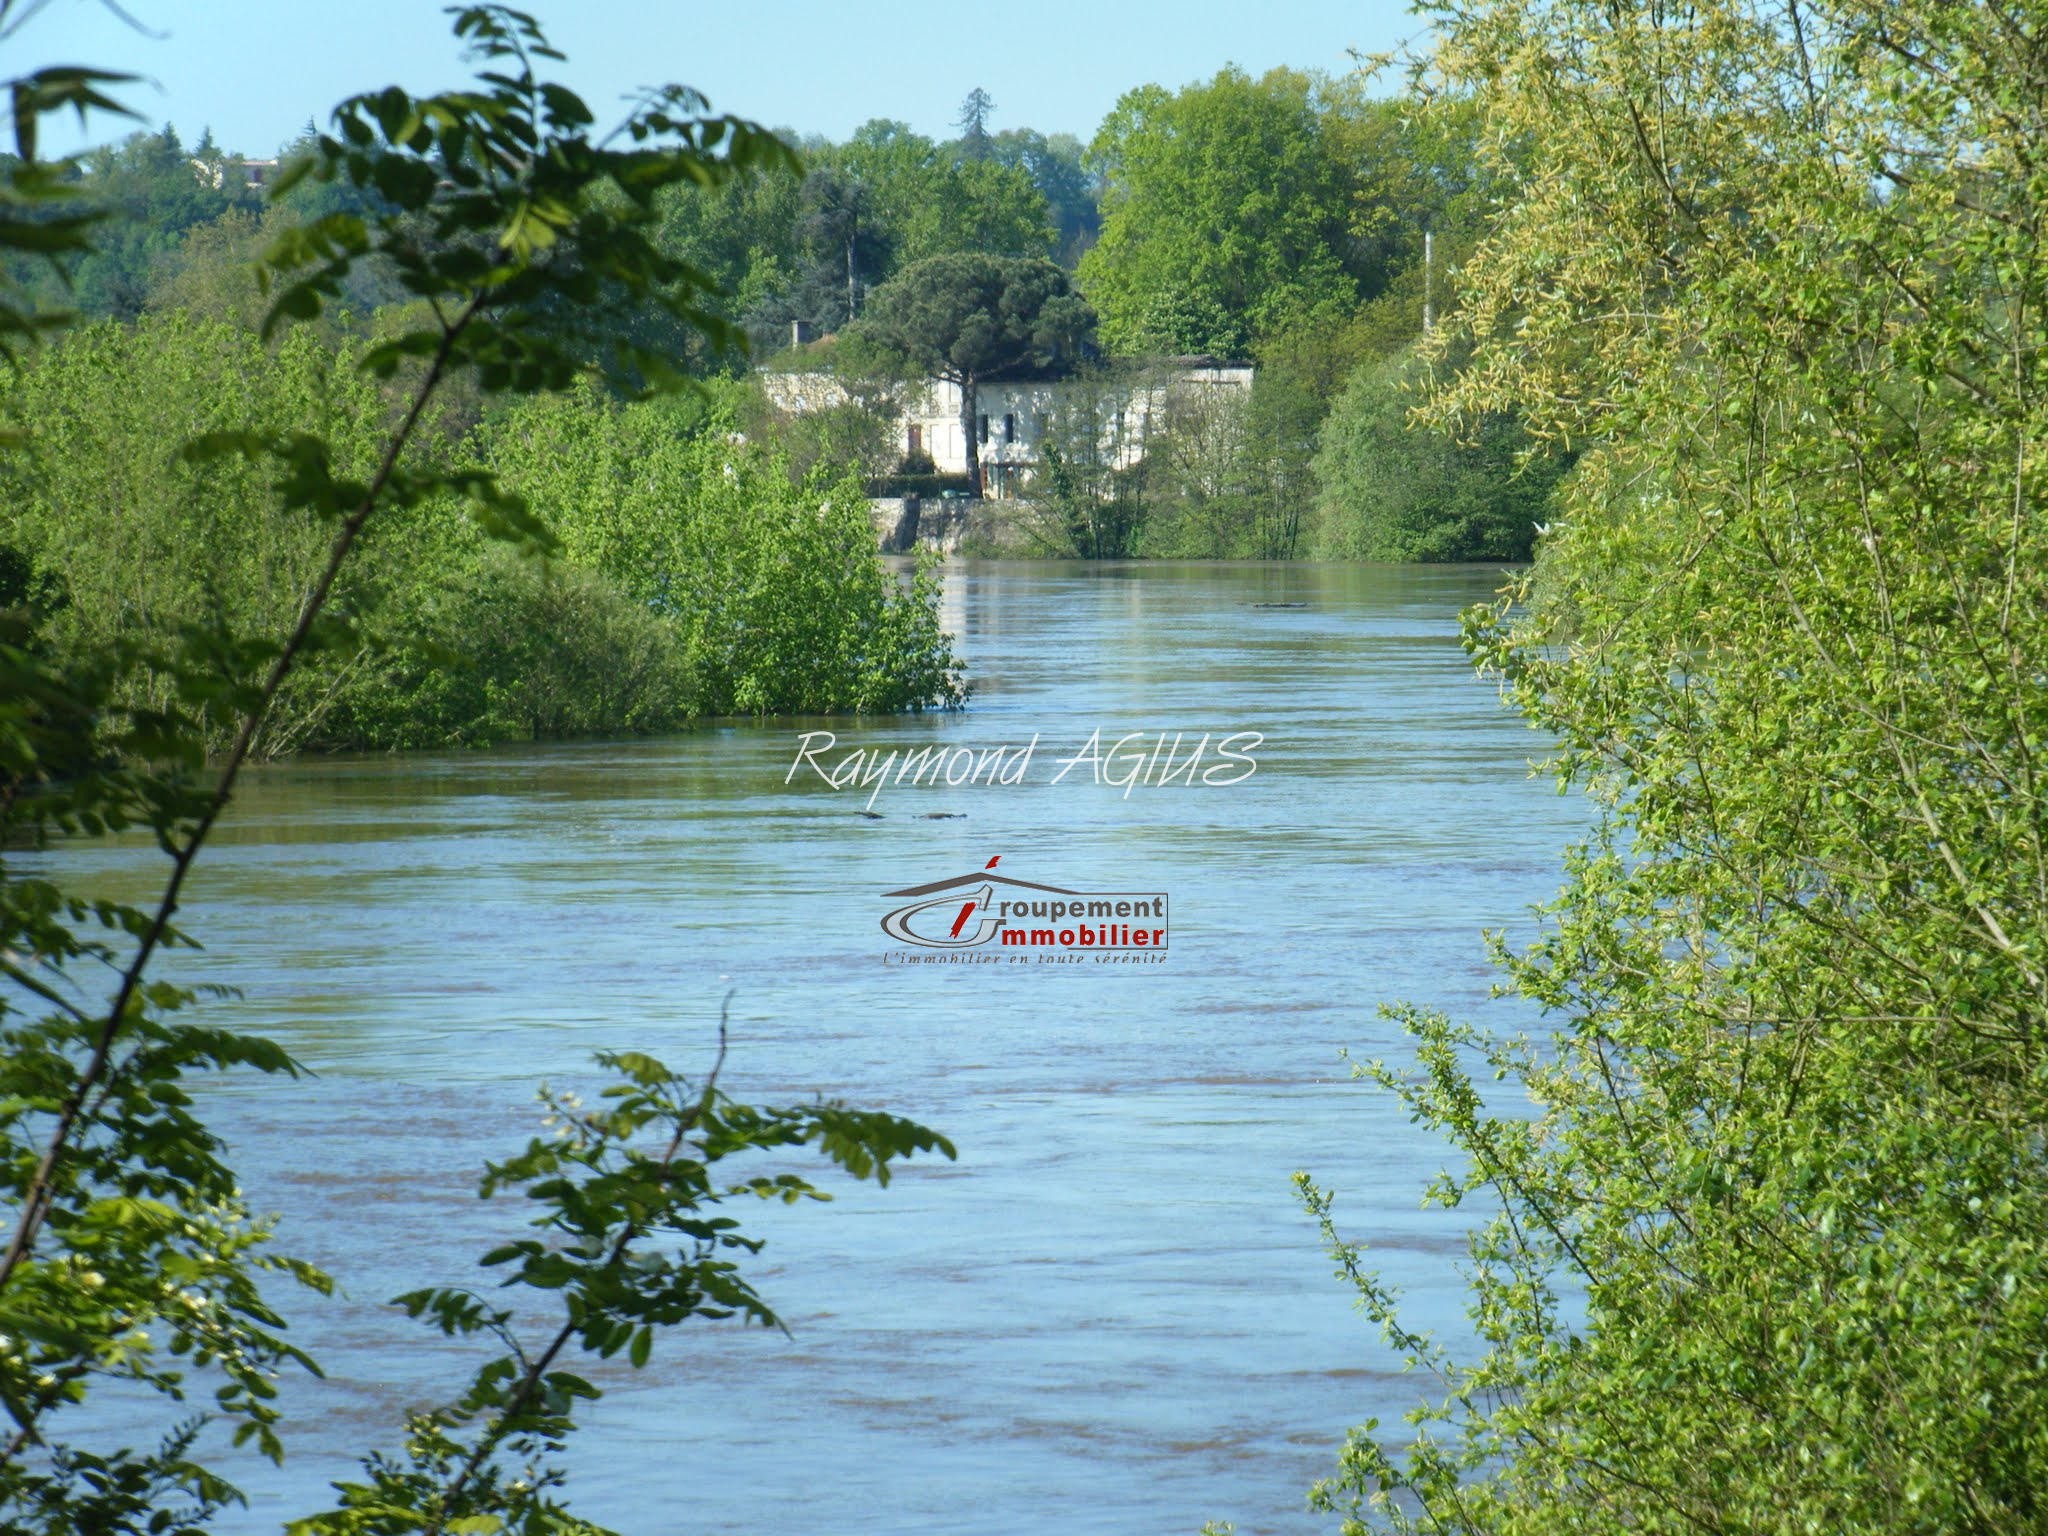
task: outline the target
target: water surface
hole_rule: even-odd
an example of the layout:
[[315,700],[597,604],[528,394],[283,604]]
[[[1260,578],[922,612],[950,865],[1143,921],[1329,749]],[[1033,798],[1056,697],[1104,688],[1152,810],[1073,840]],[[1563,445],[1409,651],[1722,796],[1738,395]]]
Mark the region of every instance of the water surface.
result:
[[[468,1257],[516,1228],[517,1205],[472,1198],[474,1170],[530,1133],[534,1082],[588,1083],[593,1049],[638,1047],[685,1066],[708,1062],[720,996],[735,989],[727,1086],[740,1096],[837,1095],[919,1117],[959,1143],[959,1162],[910,1169],[887,1191],[855,1186],[830,1206],[757,1213],[771,1243],[755,1273],[794,1336],[701,1326],[663,1338],[648,1371],[599,1373],[612,1391],[572,1450],[577,1508],[628,1533],[1191,1533],[1212,1517],[1254,1533],[1322,1530],[1302,1502],[1350,1423],[1397,1416],[1420,1388],[1351,1308],[1287,1182],[1298,1167],[1339,1188],[1345,1226],[1410,1293],[1419,1322],[1453,1324],[1459,1219],[1417,1209],[1422,1185],[1444,1156],[1338,1058],[1402,1054],[1376,1003],[1405,998],[1519,1025],[1515,1004],[1488,1003],[1482,928],[1526,928],[1584,811],[1526,773],[1541,745],[1473,674],[1456,642],[1456,613],[1499,585],[1489,569],[965,563],[948,569],[947,614],[977,683],[971,708],[942,718],[724,725],[661,741],[305,762],[253,773],[194,882],[183,920],[208,946],[208,977],[243,989],[217,1015],[282,1040],[317,1076],[220,1094],[214,1109],[258,1206],[283,1212],[283,1245],[331,1268],[346,1295],[292,1309],[332,1379],[287,1393],[298,1422],[284,1471],[237,1463],[255,1503],[225,1528],[263,1532],[312,1508],[361,1447],[394,1444],[403,1410],[453,1391],[465,1367],[459,1352],[379,1305],[399,1289],[472,1280]],[[1171,893],[1170,959],[1147,967],[888,966],[881,893],[977,869],[999,854],[1004,872],[1058,886]],[[841,750],[1040,743],[1025,784],[890,788],[875,803],[787,771],[806,724],[837,731]],[[1094,732],[1263,733],[1255,776],[1231,787],[1095,785],[1086,767],[1048,781]],[[66,855],[103,885],[137,894],[154,856],[132,847]]]

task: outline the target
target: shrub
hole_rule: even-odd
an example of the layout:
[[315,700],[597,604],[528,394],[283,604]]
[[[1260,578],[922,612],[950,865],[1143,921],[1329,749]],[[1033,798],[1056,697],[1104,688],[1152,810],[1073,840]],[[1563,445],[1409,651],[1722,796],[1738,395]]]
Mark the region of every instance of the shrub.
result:
[[1489,411],[1454,435],[1441,429],[1413,426],[1408,418],[1428,374],[1412,355],[1368,365],[1356,373],[1324,423],[1314,468],[1319,487],[1315,549],[1319,558],[1399,562],[1522,561],[1529,559],[1552,490],[1569,462],[1563,454],[1531,454],[1534,445],[1514,415]]
[[904,590],[878,561],[863,488],[855,475],[821,466],[793,484],[784,459],[714,427],[690,438],[669,431],[667,408],[659,404],[620,406],[587,389],[524,401],[488,426],[481,444],[493,468],[528,495],[538,513],[558,530],[568,559],[597,573],[678,628],[702,708],[710,713],[859,712],[946,707],[965,697],[957,666],[936,614],[937,580],[927,568]]
[[[22,432],[21,448],[0,458],[0,540],[26,556],[40,581],[65,594],[48,619],[47,638],[60,654],[79,655],[113,644],[164,646],[202,620],[232,634],[274,634],[288,630],[324,558],[328,535],[316,519],[282,503],[273,471],[236,458],[191,463],[173,451],[180,441],[232,426],[264,433],[314,431],[330,442],[337,474],[366,475],[378,437],[381,401],[348,352],[332,353],[309,335],[295,335],[269,350],[252,333],[225,323],[171,314],[88,326],[24,362],[5,384],[5,411]],[[321,675],[331,656],[287,687],[265,729],[270,740],[297,735],[326,687]],[[118,700],[133,707],[167,708],[177,695],[168,670],[146,667],[129,671]],[[218,750],[233,727],[233,712],[222,698],[199,704],[210,747]],[[369,586],[351,577],[335,595],[338,611],[360,613]]]

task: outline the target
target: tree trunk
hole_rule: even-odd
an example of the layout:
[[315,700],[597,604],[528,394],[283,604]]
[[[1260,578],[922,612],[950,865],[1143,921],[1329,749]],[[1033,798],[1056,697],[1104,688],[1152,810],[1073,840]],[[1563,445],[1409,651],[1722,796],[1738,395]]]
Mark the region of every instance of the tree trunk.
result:
[[972,375],[962,377],[959,383],[961,399],[961,424],[964,436],[966,465],[970,497],[980,498],[982,494],[982,475],[979,454],[979,434],[978,391],[976,381]]

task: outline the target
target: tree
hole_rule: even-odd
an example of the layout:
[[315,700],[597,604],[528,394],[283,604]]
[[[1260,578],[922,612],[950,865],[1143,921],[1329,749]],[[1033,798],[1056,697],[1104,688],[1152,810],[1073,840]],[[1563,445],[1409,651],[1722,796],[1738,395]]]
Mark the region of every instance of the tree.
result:
[[[929,256],[968,251],[998,256],[1045,256],[1055,248],[1046,201],[1025,169],[989,158],[961,160],[899,122],[878,119],[862,125],[845,145],[816,147],[810,158],[815,197],[830,192],[835,242],[828,253],[822,240],[808,251],[817,275],[810,288],[832,308],[844,307],[826,294],[834,280],[843,292],[846,267],[845,232],[856,204],[860,231],[856,262],[861,287],[873,287],[903,266]],[[824,323],[825,314],[796,316]],[[821,229],[806,221],[806,237]],[[824,271],[828,264],[836,270],[836,280]]]
[[1151,391],[1145,368],[1117,359],[1086,364],[1070,377],[1049,414],[1041,441],[1041,466],[1033,484],[1030,508],[1042,513],[1025,527],[1048,554],[1094,559],[1122,559],[1135,554],[1146,516],[1144,467],[1138,453],[1143,440],[1142,409],[1131,408]]
[[187,233],[238,207],[254,208],[256,197],[229,177],[214,185],[213,167],[203,175],[169,125],[156,134],[136,134],[119,146],[94,152],[83,166],[80,191],[88,202],[108,214],[94,248],[77,262],[72,279],[80,308],[89,315],[133,319],[143,310],[150,286],[162,262],[177,250]]
[[1352,216],[1359,194],[1359,170],[1340,152],[1332,127],[1339,101],[1324,81],[1279,69],[1257,81],[1233,68],[1174,94],[1150,85],[1126,93],[1102,125],[1089,151],[1103,185],[1101,238],[1080,261],[1078,280],[1101,314],[1104,346],[1112,352],[1182,351],[1244,356],[1255,338],[1288,318],[1330,302],[1347,308],[1376,291],[1383,279],[1380,261],[1360,251],[1352,237]]
[[1043,198],[1057,237],[1057,259],[1071,270],[1096,236],[1100,226],[1100,185],[1083,164],[1083,145],[1071,134],[1044,135],[1030,129],[1011,129],[994,136],[990,154],[998,163],[1023,170]]
[[[319,524],[270,497],[267,468],[235,459],[166,463],[165,443],[225,430],[318,433],[340,474],[366,476],[382,441],[379,393],[346,352],[338,356],[301,331],[266,349],[251,329],[179,315],[147,317],[131,328],[107,321],[77,330],[24,363],[4,399],[6,415],[25,443],[0,464],[0,543],[19,551],[66,597],[39,632],[55,654],[82,662],[113,645],[156,646],[218,614],[245,634],[286,631],[324,562],[330,540]],[[266,756],[278,732],[301,739],[301,712],[331,687],[315,666],[279,693],[254,750]],[[129,675],[113,696],[124,710],[161,712],[177,709],[181,679],[174,668],[144,667]],[[194,724],[209,749],[223,751],[233,739],[239,716],[224,698],[194,707]],[[341,584],[341,605],[356,612],[360,606],[352,569]]]
[[1092,337],[1093,315],[1061,269],[1047,261],[968,255],[930,257],[907,268],[874,294],[860,328],[865,342],[959,389],[961,430],[966,447],[971,495],[981,494],[977,385],[987,378],[1045,376],[1066,370],[1084,357]]
[[1316,491],[1312,463],[1325,410],[1323,401],[1299,379],[1282,370],[1267,368],[1255,376],[1248,404],[1248,464],[1252,481],[1250,555],[1265,560],[1293,560],[1302,553],[1302,538]]
[[1323,424],[1315,460],[1317,495],[1316,553],[1320,558],[1404,562],[1528,560],[1553,489],[1571,459],[1566,452],[1545,453],[1529,438],[1515,414],[1492,410],[1454,430],[1413,426],[1409,418],[1429,380],[1427,367],[1408,354],[1358,371]]
[[997,105],[985,90],[977,86],[964,98],[954,124],[960,131],[959,149],[962,157],[970,161],[988,160],[991,150],[991,138],[985,125]]
[[925,254],[968,252],[992,256],[1044,258],[1052,253],[1055,239],[1045,199],[1024,169],[984,159],[941,168],[932,180],[917,217],[904,232],[904,255],[909,260]]
[[828,164],[864,185],[874,200],[874,209],[884,228],[894,233],[906,230],[914,223],[938,162],[937,148],[930,139],[913,131],[906,122],[887,119],[872,119],[860,125],[845,143],[813,157],[813,164]]
[[[822,239],[816,248],[806,248],[799,227],[803,219],[802,180],[786,166],[775,165],[740,174],[716,186],[668,188],[657,200],[658,220],[655,236],[662,250],[704,273],[717,288],[707,301],[716,304],[723,318],[744,325],[756,351],[786,345],[791,318],[813,318],[793,293],[814,282],[823,298],[844,294],[843,252]],[[693,337],[692,367],[700,372],[733,365],[733,354],[710,354],[703,337]]]
[[1474,93],[1508,198],[1460,280],[1459,336],[1473,355],[1424,406],[1437,427],[1515,411],[1535,437],[1581,449],[1530,577],[1469,621],[1468,645],[1553,747],[1558,779],[1590,789],[1595,820],[1533,945],[1501,955],[1510,985],[1549,1015],[1545,1033],[1503,1039],[1404,1009],[1418,1055],[1374,1073],[1456,1148],[1430,1199],[1487,1202],[1467,1269],[1475,1342],[1462,1359],[1405,1329],[1390,1294],[1335,1232],[1327,1195],[1303,1183],[1361,1300],[1437,1383],[1391,1446],[1370,1423],[1353,1435],[1320,1504],[1398,1530],[1517,1536],[1602,1532],[2019,1532],[2041,1527],[2047,1483],[2048,996],[2048,733],[2048,249],[2048,91],[2042,11],[1911,0],[1849,5],[1481,0],[1440,10],[1440,84]]
[[890,245],[871,207],[873,200],[864,183],[826,165],[808,171],[799,190],[796,232],[803,262],[790,289],[789,302],[793,318],[806,319],[826,330],[835,330],[858,314],[861,293],[888,268]]
[[[774,458],[729,444],[732,417],[695,396],[619,405],[589,387],[500,407],[482,428],[430,451],[488,466],[536,507],[562,542],[551,563],[501,556],[450,497],[378,518],[332,592],[345,620],[279,691],[252,752],[267,757],[307,750],[408,748],[672,730],[701,713],[942,708],[959,697],[950,653],[929,605],[856,551],[872,541],[863,501],[847,489],[863,450],[875,474],[888,446],[881,411],[853,402],[812,419]],[[355,365],[363,344],[329,348],[305,325],[267,347],[252,329],[172,313],[78,328],[22,361],[0,403],[23,445],[0,460],[0,545],[22,560],[30,585],[54,597],[37,630],[54,657],[84,665],[111,647],[158,650],[192,628],[218,622],[241,634],[287,627],[328,550],[324,530],[275,498],[263,470],[235,459],[165,464],[163,444],[226,428],[318,432],[342,473],[366,473],[391,415],[382,390]],[[643,576],[586,533],[592,522],[662,530],[671,600],[657,603]],[[171,710],[184,680],[172,667],[144,662],[111,695],[122,709]],[[209,749],[225,750],[239,721],[225,699],[192,706]],[[761,658],[801,648],[794,636],[830,638],[801,664]],[[750,571],[741,619],[720,578]],[[401,310],[378,315],[378,338],[404,333]],[[888,635],[894,669],[869,648]]]
[[1143,446],[1147,516],[1141,543],[1142,552],[1153,557],[1192,559],[1234,558],[1246,555],[1254,494],[1250,402],[1244,390],[1200,383],[1188,384],[1164,376],[1147,389],[1145,406],[1149,419]]
[[938,622],[932,573],[920,570],[908,591],[878,561],[859,473],[844,460],[822,459],[794,478],[782,453],[731,441],[730,418],[721,407],[705,431],[680,431],[671,401],[614,403],[588,388],[514,403],[485,425],[480,445],[494,469],[521,490],[561,540],[564,560],[608,579],[629,602],[670,621],[691,664],[700,712],[711,714],[878,712],[952,707],[964,697],[953,655]]

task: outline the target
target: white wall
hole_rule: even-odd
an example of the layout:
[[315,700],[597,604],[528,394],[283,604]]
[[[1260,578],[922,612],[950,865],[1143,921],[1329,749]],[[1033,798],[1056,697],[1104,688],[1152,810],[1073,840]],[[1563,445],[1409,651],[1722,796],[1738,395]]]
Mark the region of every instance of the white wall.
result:
[[[1020,472],[1038,463],[1040,443],[1046,427],[1079,386],[1066,381],[986,383],[978,388],[978,411],[989,419],[989,438],[980,448],[983,466],[1017,466]],[[968,465],[959,416],[961,389],[952,383],[932,381],[906,396],[892,433],[895,453],[908,453],[911,427],[917,427],[922,448],[940,474],[965,474]],[[1134,389],[1125,406],[1127,429],[1115,450],[1121,465],[1128,466],[1140,457],[1146,427],[1169,391],[1183,388],[1249,390],[1255,372],[1249,363],[1182,367],[1167,375],[1162,382]],[[824,409],[850,399],[834,377],[824,373],[764,372],[760,377],[766,394],[781,409],[793,412]],[[1016,418],[1015,440],[1005,442],[1003,427],[1006,414]]]

